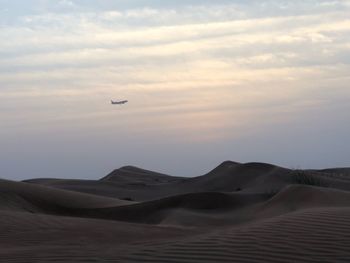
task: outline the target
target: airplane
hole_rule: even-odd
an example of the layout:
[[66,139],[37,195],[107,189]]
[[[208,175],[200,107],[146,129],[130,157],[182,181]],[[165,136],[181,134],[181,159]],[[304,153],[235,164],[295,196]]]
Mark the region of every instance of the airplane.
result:
[[120,105],[124,104],[128,102],[128,100],[116,101],[111,100],[111,104],[116,105]]

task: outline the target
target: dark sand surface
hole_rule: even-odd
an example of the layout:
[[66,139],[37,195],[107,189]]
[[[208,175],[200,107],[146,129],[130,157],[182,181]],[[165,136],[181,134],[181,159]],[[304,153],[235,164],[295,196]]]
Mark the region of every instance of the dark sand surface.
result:
[[192,178],[174,177],[129,166],[118,169],[99,180],[35,179],[19,182],[0,180],[0,262],[273,262],[350,262],[350,168],[336,168],[320,170],[292,170],[265,163],[248,163],[244,164],[227,161],[205,175]]

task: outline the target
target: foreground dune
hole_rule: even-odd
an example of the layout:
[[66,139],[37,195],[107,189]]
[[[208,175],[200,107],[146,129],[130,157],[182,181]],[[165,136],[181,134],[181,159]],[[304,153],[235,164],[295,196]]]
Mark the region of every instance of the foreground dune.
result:
[[350,177],[348,168],[339,168],[320,170],[294,171],[268,164],[225,162],[205,175],[192,178],[173,177],[129,166],[116,170],[100,180],[35,179],[22,182],[0,180],[0,258],[2,262],[350,262]]
[[350,254],[348,248],[350,240],[350,208],[339,208],[315,209],[303,210],[265,220],[260,221],[238,228],[232,227],[210,234],[164,244],[158,244],[146,245],[140,249],[135,247],[126,255],[122,257],[122,262],[349,262]]

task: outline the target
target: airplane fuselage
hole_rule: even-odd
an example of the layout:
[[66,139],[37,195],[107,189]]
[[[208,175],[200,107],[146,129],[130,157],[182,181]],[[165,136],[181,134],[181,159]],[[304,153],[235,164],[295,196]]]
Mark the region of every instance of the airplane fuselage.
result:
[[127,100],[119,101],[115,101],[111,100],[111,104],[116,105],[120,105],[124,104],[128,102]]

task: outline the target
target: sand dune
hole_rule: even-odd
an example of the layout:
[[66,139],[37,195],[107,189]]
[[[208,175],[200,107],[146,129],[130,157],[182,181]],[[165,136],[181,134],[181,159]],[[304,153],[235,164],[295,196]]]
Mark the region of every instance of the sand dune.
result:
[[121,262],[244,262],[350,262],[350,253],[348,249],[350,238],[350,208],[328,208],[326,209],[316,209],[302,210],[237,228],[229,228],[210,234],[164,244],[154,244],[130,248],[130,251],[123,256]]
[[[197,177],[188,178],[180,177],[173,177],[145,170],[130,166],[123,167],[114,171],[110,174],[99,180],[36,179],[28,180],[24,181],[35,184],[40,184],[57,188],[80,192],[88,193],[127,200],[142,201],[153,200],[175,195],[198,192],[228,192],[239,191],[255,193],[264,193],[273,191],[277,191],[290,184],[299,183],[294,176],[295,171],[266,163],[250,163],[242,164],[230,161],[226,161],[208,173]],[[350,190],[350,177],[344,176],[343,174],[331,173],[326,170],[313,170],[308,172],[314,177],[320,177],[325,185],[332,184],[332,187],[337,189]],[[348,168],[343,168],[339,170],[345,170]]]
[[0,180],[0,211],[5,210],[19,211],[38,212],[52,211],[53,213],[57,210],[61,210],[65,208],[69,209],[107,207],[131,204],[133,202],[94,195],[84,194],[82,193],[56,189],[54,188],[20,182],[16,182],[5,180]]
[[132,166],[126,166],[119,169],[115,170],[106,176],[100,179],[102,181],[106,181],[119,183],[123,182],[125,184],[149,184],[154,185],[173,182],[179,181],[184,178],[179,177],[171,176],[147,170]]
[[191,226],[204,226],[211,225],[215,226],[219,223],[232,225],[235,220],[239,218],[234,218],[239,212],[266,200],[269,196],[258,194],[239,194],[217,193],[213,192],[211,193],[196,193],[174,196],[157,200],[144,202],[137,204],[124,206],[90,209],[76,209],[72,210],[71,215],[76,216],[106,219],[147,224]]
[[35,179],[18,182],[0,180],[0,259],[5,262],[276,262],[350,262],[350,181],[349,168],[339,168],[319,170],[292,170],[265,163],[239,163],[226,161],[205,175],[191,178],[174,177],[130,166],[120,168],[99,180]]

